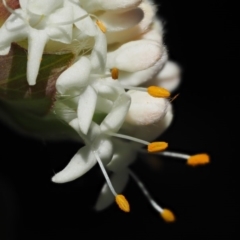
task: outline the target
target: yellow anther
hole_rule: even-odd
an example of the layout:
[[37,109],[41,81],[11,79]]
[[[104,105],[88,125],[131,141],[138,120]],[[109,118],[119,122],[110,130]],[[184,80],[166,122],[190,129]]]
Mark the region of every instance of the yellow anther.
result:
[[112,79],[114,79],[114,80],[118,79],[118,76],[119,72],[117,68],[112,68],[111,73]]
[[174,222],[175,221],[175,217],[173,213],[171,213],[173,212],[167,209],[162,209],[164,210],[160,213],[162,218],[165,220],[163,221],[170,222]]
[[150,143],[148,146],[148,152],[153,153],[165,150],[168,146],[168,143],[164,142],[152,142],[154,143]]
[[196,154],[198,155],[194,155],[190,157],[187,161],[187,164],[193,166],[208,164],[210,161],[209,155],[205,154]]
[[170,97],[170,92],[166,89],[156,86],[151,86],[147,88],[148,93],[152,96],[154,97],[161,98],[166,98]]
[[118,194],[115,198],[116,203],[118,204],[119,208],[125,212],[130,212],[130,206],[128,202],[124,196],[119,194],[119,196]]
[[107,30],[105,26],[101,21],[97,20],[96,23],[97,25],[103,33],[106,33]]

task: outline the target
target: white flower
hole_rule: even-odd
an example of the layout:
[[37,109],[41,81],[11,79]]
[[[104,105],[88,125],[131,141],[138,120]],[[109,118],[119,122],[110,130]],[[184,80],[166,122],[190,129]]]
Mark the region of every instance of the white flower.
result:
[[[90,125],[95,111],[100,111],[109,114],[102,123],[100,128],[104,131],[108,130],[117,131],[123,122],[130,106],[130,97],[125,92],[122,86],[113,82],[113,80],[105,74],[99,74],[92,70],[91,64],[89,59],[85,57],[81,57],[80,60],[75,63],[60,76],[56,84],[59,93],[64,94],[69,96],[70,102],[66,98],[65,104],[71,106],[75,101],[77,110],[76,114],[79,120],[79,127],[84,134],[87,134]],[[58,106],[56,104],[56,112]],[[63,109],[60,105],[60,110]]]
[[[96,205],[96,210],[101,210],[110,205],[114,200],[118,203],[117,198],[124,196],[117,194],[123,190],[127,183],[129,173],[133,174],[127,167],[135,160],[137,153],[141,148],[143,144],[148,145],[148,151],[153,152],[160,151],[166,148],[168,144],[162,143],[151,143],[145,140],[137,139],[134,135],[134,137],[117,133],[123,122],[122,120],[127,116],[125,123],[125,127],[121,128],[123,132],[128,132],[129,125],[133,124],[134,126],[130,128],[131,130],[140,126],[150,127],[155,126],[144,138],[152,141],[157,131],[159,133],[160,122],[167,122],[161,125],[161,131],[164,131],[165,129],[170,123],[172,119],[171,109],[167,100],[159,98],[152,97],[147,93],[134,90],[127,93],[123,93],[118,96],[126,95],[131,96],[132,104],[128,112],[122,110],[126,104],[120,104],[120,110],[114,103],[110,112],[109,112],[99,126],[95,123],[93,121],[86,136],[80,129],[80,123],[78,118],[71,121],[70,124],[79,134],[82,138],[86,145],[78,151],[66,167],[52,178],[53,182],[60,183],[74,180],[86,172],[98,162],[106,179],[107,183],[102,190]],[[140,124],[136,121],[133,118],[135,111],[139,112],[139,109],[146,109],[149,116],[153,116],[146,121],[146,112],[143,111],[135,117],[139,120]],[[127,204],[127,207],[120,206],[121,209],[127,212],[130,210],[129,205],[124,197],[124,204]],[[113,176],[109,179],[106,169],[113,172]],[[166,210],[161,209],[157,204],[159,212],[164,213]],[[123,139],[133,141],[132,143],[126,142],[120,139]],[[148,105],[148,109],[144,108],[144,105]],[[140,127],[137,132],[142,132]],[[133,105],[137,103],[141,103],[136,106]],[[127,96],[128,101],[130,102],[130,98]],[[82,110],[84,111],[84,106],[82,106]],[[85,109],[89,106],[85,105]]]

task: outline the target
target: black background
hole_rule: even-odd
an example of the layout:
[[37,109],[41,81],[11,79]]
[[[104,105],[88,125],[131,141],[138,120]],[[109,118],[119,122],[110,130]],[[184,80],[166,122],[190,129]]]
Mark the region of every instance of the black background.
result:
[[124,192],[131,204],[132,213],[126,214],[118,210],[117,206],[113,206],[101,213],[95,213],[92,208],[99,191],[104,180],[97,166],[80,179],[64,185],[54,185],[49,181],[54,172],[63,168],[79,147],[79,143],[69,142],[53,142],[30,139],[13,132],[2,122],[0,131],[1,140],[0,193],[0,239],[86,239],[90,237],[122,239],[186,239],[235,239],[237,234],[238,203],[236,198],[239,156],[234,154],[234,150],[238,149],[237,123],[239,107],[239,99],[237,90],[239,78],[239,41],[237,41],[237,15],[234,11],[235,7],[230,1],[184,1],[160,0],[159,14],[165,23],[165,41],[168,47],[170,58],[179,63],[183,68],[182,83],[178,91],[180,95],[174,102],[175,116],[173,124],[161,138],[168,142],[171,149],[189,153],[208,152],[211,157],[211,164],[203,167],[190,168],[176,160],[166,159],[162,162],[160,170],[153,169],[142,160],[137,161],[133,167],[157,201],[175,212],[177,219],[175,224],[166,224],[151,208],[135,184],[131,180]]

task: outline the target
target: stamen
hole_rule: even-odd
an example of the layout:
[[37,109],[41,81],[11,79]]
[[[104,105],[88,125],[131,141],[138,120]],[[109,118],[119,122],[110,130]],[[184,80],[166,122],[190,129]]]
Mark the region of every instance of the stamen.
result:
[[125,212],[130,212],[130,206],[127,200],[124,196],[119,194],[119,196],[118,194],[115,198],[115,200],[120,209]]
[[[210,163],[210,159],[209,155],[205,153],[193,155],[191,157],[191,155],[179,153],[173,152],[163,151],[165,152],[156,153],[156,154],[165,156],[170,157],[172,157],[182,159],[186,161],[188,165],[193,166],[204,165]],[[145,150],[140,150],[143,151]]]
[[133,171],[129,170],[129,173],[132,178],[136,183],[143,193],[149,202],[152,206],[162,217],[166,222],[172,222],[176,219],[175,218],[173,214],[170,210],[166,209],[164,209],[158,205],[158,204],[152,197],[144,185]]
[[147,88],[139,87],[124,86],[125,89],[141,91],[148,92],[148,94],[152,96],[152,97],[161,98],[166,98],[170,97],[170,92],[166,89],[161,87],[155,86],[151,86]]
[[97,25],[103,33],[106,33],[107,30],[105,26],[100,20],[96,20],[96,23]]
[[168,143],[164,142],[152,142],[152,143],[141,139],[135,138],[130,136],[117,133],[113,133],[108,132],[110,133],[105,133],[111,136],[120,138],[133,141],[139,143],[143,144],[148,146],[148,152],[154,153],[157,152],[165,150],[168,146]]
[[206,154],[198,154],[194,155],[189,158],[188,157],[187,164],[191,166],[204,165],[209,163],[210,161],[209,156]]
[[112,79],[114,79],[114,80],[118,79],[119,72],[117,68],[112,68],[111,73]]
[[130,207],[128,202],[124,196],[116,193],[116,192],[111,182],[100,158],[96,151],[97,150],[93,150],[93,152],[97,160],[103,174],[107,183],[109,188],[114,196],[115,196],[115,200],[120,209],[125,212],[130,212]]

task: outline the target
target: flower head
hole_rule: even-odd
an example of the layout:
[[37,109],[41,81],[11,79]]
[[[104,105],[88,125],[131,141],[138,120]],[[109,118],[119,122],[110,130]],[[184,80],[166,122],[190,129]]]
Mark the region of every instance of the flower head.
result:
[[121,193],[126,185],[130,176],[137,184],[152,206],[162,217],[167,222],[172,222],[176,219],[171,211],[161,207],[152,197],[137,175],[128,166],[135,161],[137,154],[143,152],[182,159],[190,166],[202,165],[210,162],[207,154],[191,155],[167,151],[168,143],[162,141],[152,142],[158,137],[170,126],[173,116],[170,92],[176,88],[180,80],[180,69],[178,65],[168,60],[167,51],[163,41],[162,23],[156,19],[156,6],[149,0],[129,0],[125,1],[113,0],[19,0],[20,8],[13,10],[9,8],[5,0],[2,3],[11,14],[0,29],[0,55],[6,55],[9,51],[12,42],[16,42],[22,46],[25,44],[28,52],[27,75],[27,80],[30,86],[36,84],[42,54],[46,53],[63,54],[67,52],[73,52],[75,56],[74,61],[56,80],[56,99],[52,111],[78,133],[85,146],[79,149],[64,169],[53,176],[52,181],[56,183],[65,183],[80,177],[98,163],[106,180],[95,206],[96,210],[101,210],[107,207],[115,200],[121,210],[129,212],[130,206],[127,200]]

